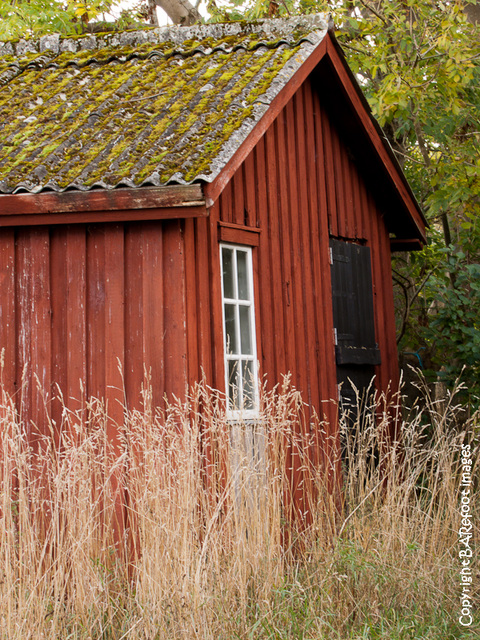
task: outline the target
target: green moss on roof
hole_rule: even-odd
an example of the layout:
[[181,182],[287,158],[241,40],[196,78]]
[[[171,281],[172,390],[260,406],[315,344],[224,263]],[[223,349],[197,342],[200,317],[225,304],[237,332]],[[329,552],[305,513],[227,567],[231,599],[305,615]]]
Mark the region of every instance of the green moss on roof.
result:
[[277,92],[303,60],[305,46],[301,41],[309,34],[302,30],[287,42],[284,37],[265,37],[264,33],[227,34],[217,39],[210,35],[200,39],[196,30],[196,37],[177,43],[172,41],[114,45],[119,34],[108,34],[97,39],[100,48],[75,51],[25,53],[17,57],[8,52],[0,57],[0,191],[10,192],[18,188],[37,190],[47,187],[61,190],[71,186],[89,188],[98,185],[112,187],[122,182],[137,187],[145,181],[162,185],[170,181],[189,182],[203,176],[206,180],[219,171],[238,142],[261,116],[256,104],[272,101],[271,86]]

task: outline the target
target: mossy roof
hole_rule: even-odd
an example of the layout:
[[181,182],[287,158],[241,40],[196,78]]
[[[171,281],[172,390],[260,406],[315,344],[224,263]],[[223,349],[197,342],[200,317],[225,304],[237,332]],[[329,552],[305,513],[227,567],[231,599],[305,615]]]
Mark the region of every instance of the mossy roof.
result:
[[263,21],[255,24],[202,25],[191,27],[176,27],[72,38],[47,36],[39,40],[0,43],[0,192],[7,193],[53,190],[131,187],[213,181],[268,108],[274,98],[325,36],[327,27],[320,15],[307,18]]

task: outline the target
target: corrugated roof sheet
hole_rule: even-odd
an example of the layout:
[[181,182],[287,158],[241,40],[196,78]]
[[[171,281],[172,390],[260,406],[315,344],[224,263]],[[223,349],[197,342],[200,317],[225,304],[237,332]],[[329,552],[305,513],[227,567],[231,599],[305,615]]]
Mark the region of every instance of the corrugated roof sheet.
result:
[[130,187],[213,180],[262,116],[275,97],[326,34],[327,24],[319,15],[299,19],[263,21],[255,24],[233,24],[177,27],[72,38],[47,36],[39,40],[0,44],[0,193],[29,191]]

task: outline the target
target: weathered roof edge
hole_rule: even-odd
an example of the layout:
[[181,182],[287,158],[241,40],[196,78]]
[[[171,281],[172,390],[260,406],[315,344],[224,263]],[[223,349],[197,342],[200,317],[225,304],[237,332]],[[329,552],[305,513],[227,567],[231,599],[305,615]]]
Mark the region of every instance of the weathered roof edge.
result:
[[206,196],[207,206],[212,206],[218,198],[228,182],[238,168],[299,87],[306,79],[322,59],[327,50],[325,37],[329,31],[327,27],[316,45],[312,47],[308,55],[297,67],[280,89],[275,91],[279,86],[275,86],[270,90],[271,100],[265,107],[261,116],[242,137],[235,151],[214,178],[206,182],[204,192]]

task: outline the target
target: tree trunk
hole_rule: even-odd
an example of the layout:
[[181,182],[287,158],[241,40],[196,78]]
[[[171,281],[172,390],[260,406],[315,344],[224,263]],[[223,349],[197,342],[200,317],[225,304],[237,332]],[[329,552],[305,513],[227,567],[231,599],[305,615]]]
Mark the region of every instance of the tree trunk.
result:
[[175,24],[186,26],[192,25],[196,22],[201,22],[202,20],[201,16],[196,8],[187,0],[154,0],[156,4],[162,8],[173,22]]
[[464,11],[466,15],[468,20],[473,24],[480,24],[480,5],[478,4],[474,5],[470,4],[464,4]]
[[158,26],[158,19],[156,9],[157,3],[153,0],[147,0],[147,13],[148,11],[147,18],[149,23],[153,25]]

